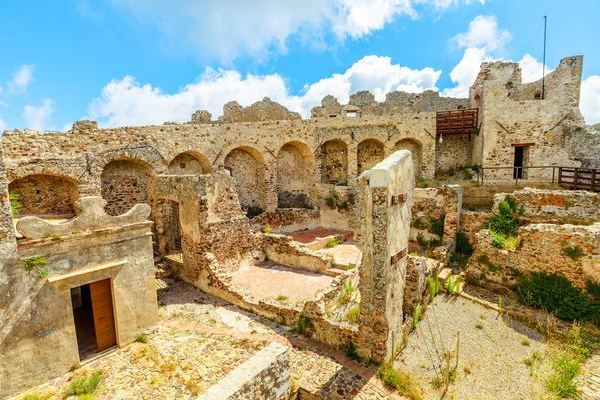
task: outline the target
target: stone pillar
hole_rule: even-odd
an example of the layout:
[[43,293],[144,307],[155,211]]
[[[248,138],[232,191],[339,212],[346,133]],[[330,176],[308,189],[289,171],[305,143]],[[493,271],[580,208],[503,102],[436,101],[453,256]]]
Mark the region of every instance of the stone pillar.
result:
[[377,362],[384,362],[392,359],[402,340],[403,304],[403,296],[406,276],[408,243],[411,217],[411,207],[414,185],[414,168],[410,152],[406,150],[399,150],[360,176],[357,183],[357,194],[356,219],[358,227],[358,236],[362,246],[363,255],[360,271],[361,316],[359,329],[362,339],[357,347],[364,357],[368,357]]

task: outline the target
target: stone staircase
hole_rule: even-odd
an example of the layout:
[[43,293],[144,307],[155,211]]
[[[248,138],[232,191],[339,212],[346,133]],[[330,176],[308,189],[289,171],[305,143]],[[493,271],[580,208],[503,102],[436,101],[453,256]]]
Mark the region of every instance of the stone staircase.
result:
[[579,395],[581,400],[600,400],[600,352],[595,352],[583,366],[581,375],[582,379],[578,383]]

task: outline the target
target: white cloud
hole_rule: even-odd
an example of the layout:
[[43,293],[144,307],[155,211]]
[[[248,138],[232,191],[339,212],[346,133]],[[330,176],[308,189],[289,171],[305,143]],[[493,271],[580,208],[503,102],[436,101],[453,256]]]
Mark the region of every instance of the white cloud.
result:
[[[529,54],[525,54],[518,62],[521,68],[522,72],[522,82],[525,83],[533,82],[541,79],[543,72],[543,64],[539,61]],[[546,75],[554,70],[546,65],[545,70]]]
[[[480,16],[474,18],[469,24],[467,32],[456,35],[451,40],[456,43],[459,47],[465,49],[463,57],[450,73],[450,77],[456,86],[452,88],[445,89],[442,95],[454,97],[468,97],[470,87],[475,80],[479,72],[481,63],[485,61],[494,61],[500,59],[493,54],[503,49],[506,44],[511,40],[511,34],[506,30],[499,29],[498,23],[495,16]],[[532,61],[528,59],[525,61]]]
[[445,96],[465,98],[469,96],[469,90],[476,78],[479,72],[481,63],[485,61],[491,61],[493,60],[484,49],[476,48],[467,48],[462,58],[456,66],[452,70],[450,74],[450,78],[457,86],[443,90],[442,94]]
[[169,50],[176,49],[229,63],[240,56],[264,57],[272,51],[285,51],[287,38],[298,33],[307,43],[322,42],[330,31],[339,40],[362,37],[382,28],[396,17],[406,15],[412,18],[418,17],[418,9],[433,9],[439,12],[457,4],[473,4],[476,0],[315,0],[293,1],[269,0],[228,0],[200,2],[192,0],[184,0],[165,2],[146,0],[111,0],[115,7],[126,10],[147,26],[157,27]]
[[216,70],[209,69],[195,82],[187,85],[175,94],[167,94],[149,84],[140,84],[131,76],[109,82],[104,88],[100,97],[93,100],[89,108],[90,118],[96,119],[104,126],[158,124],[168,121],[184,122],[189,120],[192,113],[198,109],[208,109],[215,117],[221,115],[223,104],[234,99],[243,105],[248,105],[266,96],[306,116],[310,115],[310,109],[319,104],[321,99],[328,94],[334,95],[342,102],[347,102],[350,94],[360,90],[371,90],[378,100],[383,100],[387,92],[395,90],[418,92],[429,89],[434,89],[441,72],[428,67],[418,70],[391,63],[390,57],[366,56],[359,60],[344,72],[333,75],[306,86],[302,95],[291,95],[283,78],[277,74],[259,76],[250,74],[245,76],[234,70]]
[[583,80],[581,87],[580,108],[587,124],[595,124],[600,122],[600,75],[592,75]]
[[44,98],[40,106],[29,105],[25,105],[23,113],[23,117],[27,126],[26,127],[31,129],[40,130],[44,129],[46,126],[48,117],[53,113],[54,109],[54,101],[49,98]]
[[482,48],[489,52],[495,51],[503,48],[511,39],[511,34],[506,30],[499,29],[497,20],[495,16],[486,16],[480,15],[473,19],[469,24],[467,32],[456,35],[453,39],[461,48]]
[[12,78],[7,84],[7,87],[10,92],[21,92],[25,91],[33,80],[33,73],[34,65],[21,65],[15,73]]

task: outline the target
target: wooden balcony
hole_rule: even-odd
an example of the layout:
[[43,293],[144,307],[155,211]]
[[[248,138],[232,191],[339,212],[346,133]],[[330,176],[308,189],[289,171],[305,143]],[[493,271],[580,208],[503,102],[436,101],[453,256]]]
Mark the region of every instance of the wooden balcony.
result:
[[436,114],[436,135],[444,135],[471,134],[476,133],[478,121],[478,108],[473,108],[471,109],[465,109],[445,111],[438,111]]

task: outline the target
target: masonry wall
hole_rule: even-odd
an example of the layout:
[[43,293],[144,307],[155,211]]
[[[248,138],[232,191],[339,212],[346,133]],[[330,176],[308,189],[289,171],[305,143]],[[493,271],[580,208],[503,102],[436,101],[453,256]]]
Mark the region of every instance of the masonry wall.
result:
[[74,204],[78,196],[76,183],[58,176],[48,175],[30,175],[11,182],[9,186],[9,192],[17,195],[21,208],[20,215],[75,215]]
[[[125,345],[133,341],[139,334],[158,322],[150,222],[140,222],[138,217],[122,217],[120,221],[127,220],[129,224],[99,227],[92,222],[107,218],[100,215],[100,219],[85,220],[89,230],[74,222],[69,223],[76,226],[69,234],[64,233],[67,225],[61,225],[61,234],[55,233],[51,238],[43,238],[45,231],[35,228],[43,225],[52,232],[52,227],[42,220],[33,221],[33,228],[21,232],[28,238],[18,243],[18,250],[21,260],[34,256],[44,257],[47,261],[45,268],[48,272],[47,277],[38,275],[38,271],[26,272],[21,261],[17,260],[3,267],[11,282],[17,289],[1,316],[2,328],[0,332],[0,397],[4,397],[46,381],[67,371],[80,362],[73,318],[70,288],[104,279],[111,279],[118,345]],[[29,232],[39,232],[36,237],[29,237]],[[150,214],[146,205],[142,213]],[[102,210],[101,205],[96,210]]]
[[[361,315],[358,329],[364,337],[370,338],[370,345],[361,344],[360,351],[369,358],[381,362],[392,359],[402,341],[403,303],[407,265],[408,243],[411,215],[412,193],[414,186],[414,171],[410,153],[404,149],[395,153],[363,174],[357,182],[357,194],[358,198],[356,221],[359,227],[357,233],[363,254],[361,265],[359,269],[359,290],[361,294]],[[396,196],[393,205],[391,199]]]

